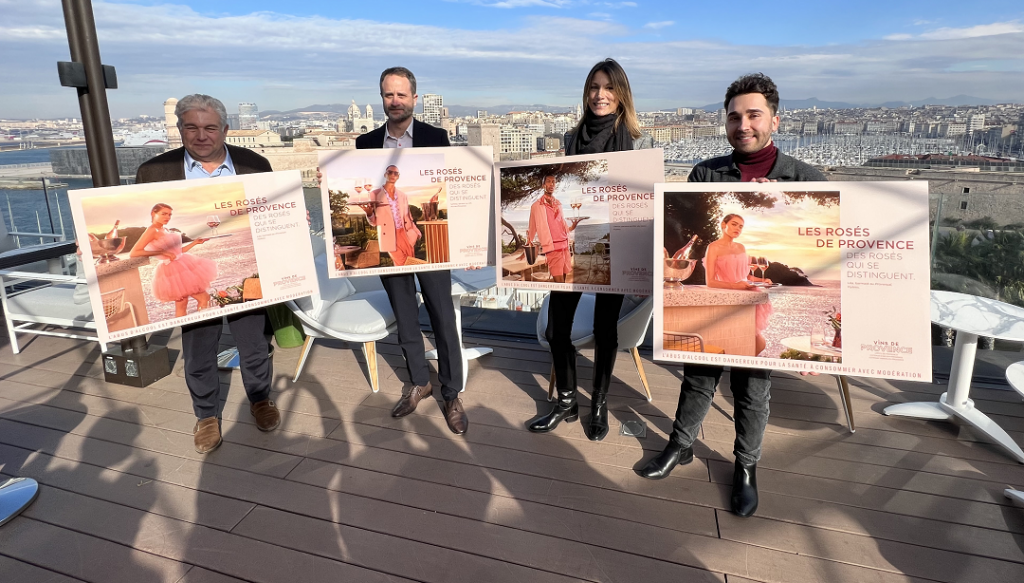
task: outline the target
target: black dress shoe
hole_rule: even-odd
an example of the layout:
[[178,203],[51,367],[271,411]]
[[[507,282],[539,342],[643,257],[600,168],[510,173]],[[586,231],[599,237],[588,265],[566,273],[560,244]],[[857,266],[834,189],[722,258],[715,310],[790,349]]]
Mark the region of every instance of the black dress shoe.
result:
[[692,446],[684,448],[675,442],[670,440],[663,452],[653,459],[645,466],[641,469],[635,472],[642,477],[650,479],[662,479],[668,476],[669,474],[676,465],[685,465],[691,463],[693,459],[693,455]]
[[604,439],[609,431],[606,400],[607,393],[595,392],[592,397],[592,405],[590,421],[588,425],[587,438],[592,441],[600,441]]
[[756,463],[748,465],[743,464],[737,460],[735,464],[731,500],[732,511],[740,517],[748,517],[754,514],[758,506],[758,495],[756,481]]

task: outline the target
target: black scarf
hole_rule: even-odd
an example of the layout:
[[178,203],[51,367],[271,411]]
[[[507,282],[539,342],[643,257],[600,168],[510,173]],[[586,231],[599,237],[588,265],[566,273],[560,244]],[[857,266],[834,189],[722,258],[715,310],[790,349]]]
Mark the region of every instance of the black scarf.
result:
[[566,155],[586,154],[632,150],[632,138],[629,132],[621,122],[617,132],[615,126],[617,114],[610,114],[599,117],[592,116],[588,113],[583,122],[567,144]]

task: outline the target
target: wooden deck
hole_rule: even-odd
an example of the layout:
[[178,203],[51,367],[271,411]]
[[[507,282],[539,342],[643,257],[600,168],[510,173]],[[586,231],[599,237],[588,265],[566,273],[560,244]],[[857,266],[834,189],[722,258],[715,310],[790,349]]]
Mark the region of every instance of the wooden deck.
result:
[[[726,511],[733,458],[730,394],[718,395],[696,450],[697,459],[662,481],[644,481],[631,471],[663,447],[679,390],[678,371],[646,362],[655,402],[648,404],[625,352],[620,355],[610,399],[612,433],[600,444],[587,441],[579,423],[564,424],[551,435],[533,435],[523,425],[546,407],[548,355],[536,345],[490,342],[496,353],[471,363],[465,402],[472,425],[464,438],[449,434],[437,403],[426,401],[407,419],[388,416],[406,377],[397,345],[381,342],[381,394],[371,394],[357,348],[318,342],[299,384],[289,382],[298,351],[277,351],[274,399],[284,411],[280,430],[262,435],[252,423],[238,373],[225,374],[224,446],[204,458],[192,450],[193,417],[179,359],[172,375],[143,390],[103,383],[96,345],[36,336],[19,356],[0,346],[0,475],[35,477],[44,487],[33,507],[0,529],[0,581],[11,582],[173,583],[367,581],[480,582],[902,582],[995,583],[1024,581],[1024,508],[1012,506],[1001,492],[1007,485],[1024,486],[1023,467],[958,425],[884,417],[879,412],[886,403],[935,398],[944,386],[852,379],[857,433],[846,432],[834,382],[830,377],[774,376],[771,422],[759,471],[761,503],[755,518],[740,519]],[[1024,443],[1024,405],[1012,392],[978,389],[973,392],[976,405]],[[639,418],[649,425],[648,437],[639,440],[618,435],[620,421]],[[589,386],[587,353],[580,360],[581,385]]]

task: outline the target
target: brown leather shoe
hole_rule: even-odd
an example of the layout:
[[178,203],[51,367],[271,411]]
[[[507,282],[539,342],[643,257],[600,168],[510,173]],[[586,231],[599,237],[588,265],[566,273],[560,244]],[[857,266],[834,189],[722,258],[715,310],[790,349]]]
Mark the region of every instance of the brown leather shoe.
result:
[[429,381],[426,385],[420,386],[412,386],[404,389],[402,396],[393,409],[391,413],[392,417],[403,417],[414,411],[420,401],[432,393],[432,387]]
[[267,399],[250,405],[250,410],[255,420],[257,428],[261,431],[267,432],[276,429],[280,424],[280,413],[273,401]]
[[464,409],[460,398],[456,398],[451,400],[446,400],[444,406],[444,413],[449,429],[454,433],[458,435],[464,434],[468,428],[468,417]]
[[194,430],[194,447],[197,452],[203,454],[211,452],[219,446],[222,442],[221,434],[218,420],[215,416],[197,420]]

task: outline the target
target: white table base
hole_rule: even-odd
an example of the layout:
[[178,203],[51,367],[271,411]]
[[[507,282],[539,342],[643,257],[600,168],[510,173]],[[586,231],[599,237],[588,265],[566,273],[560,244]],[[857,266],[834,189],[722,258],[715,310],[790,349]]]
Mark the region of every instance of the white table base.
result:
[[975,408],[972,400],[968,398],[976,353],[978,335],[958,330],[949,382],[949,391],[941,396],[937,403],[922,402],[904,403],[889,406],[883,410],[886,415],[902,416],[934,420],[949,420],[954,416],[975,428],[1008,451],[1019,462],[1024,464],[1024,453],[1008,434],[986,415]]
[[1024,492],[1009,488],[1004,491],[1005,496],[1018,503],[1024,504]]

